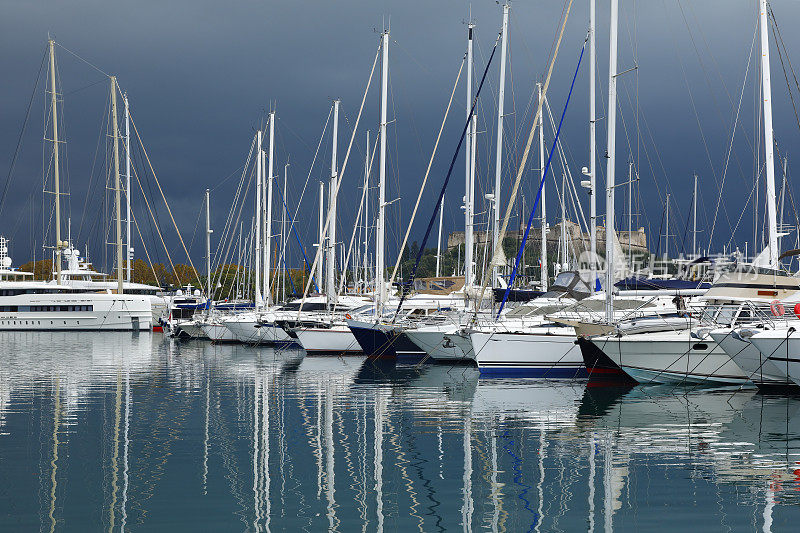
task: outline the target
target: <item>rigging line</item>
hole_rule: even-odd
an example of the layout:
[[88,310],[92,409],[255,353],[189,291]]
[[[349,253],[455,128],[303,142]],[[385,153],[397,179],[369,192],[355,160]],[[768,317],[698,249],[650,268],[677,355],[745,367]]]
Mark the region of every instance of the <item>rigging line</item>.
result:
[[20,151],[22,140],[26,130],[32,107],[47,55],[47,49],[45,48],[35,82],[31,94],[23,123],[16,145],[1,197],[0,198],[0,217],[2,214],[8,191],[16,164]]
[[165,197],[154,169],[144,146],[133,118],[132,113],[129,112],[130,122],[135,132],[143,153],[147,161],[148,165],[157,185],[162,198],[163,199],[169,215],[188,260],[200,287],[202,283],[190,256],[174,218],[173,214]]
[[158,224],[146,196],[137,172],[135,166],[132,166],[134,176],[139,187],[151,218],[155,224],[155,228],[164,249],[172,271],[179,286],[182,285],[179,279],[173,262],[160,230],[160,224]]
[[747,199],[737,220],[736,224],[733,228],[731,232],[731,236],[725,245],[730,246],[735,238],[735,235],[743,218],[748,206],[750,205],[750,201],[752,200],[758,186],[758,182],[761,174],[761,170],[759,167],[758,176],[754,182]]
[[720,194],[718,196],[711,228],[708,243],[709,250],[712,243],[722,197],[722,191],[724,187],[736,132],[742,105],[744,93],[746,85],[758,29],[757,24],[754,32],[743,81],[736,113],[732,127],[731,134],[731,138],[719,187]]
[[[367,96],[378,60],[381,52],[381,45],[377,49],[363,96],[351,138],[345,156],[342,167],[337,177],[333,194],[334,201],[338,196],[342,179],[349,157],[358,127],[363,111]],[[327,237],[333,214],[329,209],[321,237]],[[298,317],[299,317],[309,289],[312,281],[310,276],[304,290],[301,303],[298,310]],[[312,268],[312,272],[316,267],[322,256],[322,245],[317,250]]]
[[[252,184],[252,171],[248,177],[247,171],[255,142],[255,138],[251,145],[251,149],[248,155],[247,163],[239,168],[242,170],[240,179],[220,237],[214,253],[215,260],[217,268],[222,266],[231,256],[231,246],[238,230],[238,226],[241,220],[241,213],[246,203],[248,193]],[[225,242],[227,242],[227,247],[222,254],[222,250]],[[221,272],[218,276],[222,276]]]
[[395,279],[402,257],[404,251],[419,207],[438,147],[447,118],[449,113],[466,59],[466,53],[462,59],[446,110],[430,157],[426,171],[421,184],[419,193],[410,218],[406,232],[401,245],[398,251],[397,259],[391,276],[389,282],[390,287]]
[[774,30],[774,34],[776,38],[780,40],[780,44],[784,51],[786,55],[787,62],[798,90],[800,92],[800,82],[798,82],[798,79],[790,59],[781,33],[772,9],[771,4],[768,3],[767,5],[773,24]]
[[[542,118],[542,102],[537,103],[537,109],[521,160],[517,171],[517,175],[510,195],[509,196],[510,200],[507,205],[502,226],[499,235],[492,237],[495,241],[493,249],[501,249],[502,243],[505,236],[511,214],[520,185],[535,134],[536,128]],[[557,42],[553,52],[544,85],[542,95],[546,96],[554,67],[558,54],[569,15],[571,10],[572,0],[569,0],[563,19]],[[473,316],[473,320],[477,319],[477,314],[485,294],[488,283],[489,268],[486,270],[483,281],[480,296],[476,301],[475,310]],[[495,262],[494,256],[491,263]]]
[[[364,205],[364,201],[369,187],[362,187],[362,194],[359,204],[359,208],[356,216],[356,220],[344,262],[342,270],[345,274],[341,276],[340,283],[337,294],[341,295],[346,277],[346,272],[350,259],[354,243],[355,237],[358,232],[358,224],[361,218]],[[375,143],[370,158],[366,173],[367,177],[371,174],[372,166],[377,148],[379,143]],[[409,226],[413,223],[413,215]],[[368,216],[365,212],[364,217]]]
[[85,63],[107,77],[110,77],[111,75],[107,73],[92,63],[75,52],[74,52],[63,45],[58,41],[54,41],[55,44],[76,58]]
[[[775,34],[775,31],[773,31],[773,36],[776,42],[776,47],[784,76],[787,86],[788,91],[796,121],[798,125],[798,129],[800,129],[800,116],[798,116],[798,111],[797,109],[793,92],[784,63],[783,54],[781,51],[781,44],[778,40]],[[774,21],[773,19],[773,30],[775,30]],[[784,50],[787,55],[787,62],[788,60],[788,52]]]
[[325,123],[316,149],[304,184],[294,213],[291,221],[290,228],[296,232],[295,225],[302,201],[312,174],[315,163],[317,159],[322,142],[334,108],[331,106]]
[[[683,254],[686,254],[686,238],[688,234],[689,226],[689,222],[691,219],[692,211],[691,206],[687,211],[686,221],[684,225],[684,232],[683,237],[681,241],[681,250]],[[694,202],[694,192],[692,196]]]
[[[306,148],[310,150],[311,146],[297,133],[290,127],[288,121],[279,130],[285,129],[301,142]],[[283,119],[276,114],[276,118],[279,122],[283,123]]]
[[[150,256],[144,239],[143,238],[135,216],[132,209],[131,214],[137,233],[138,234],[146,255],[149,266],[156,282],[160,287],[158,276],[155,271],[154,265]],[[136,282],[135,276],[132,276],[132,282]],[[135,273],[135,269],[132,268],[133,273]],[[135,261],[134,264],[135,267]]]
[[104,78],[96,81],[87,85],[70,91],[71,92],[64,93],[62,94],[62,98],[76,93],[85,90],[101,83],[107,82],[108,80]]
[[[90,180],[87,188],[87,192],[82,213],[78,228],[77,236],[78,242],[81,236],[89,200],[91,196],[88,192],[89,191],[93,190],[93,184],[95,180],[95,170],[99,153],[100,142],[104,134],[102,126],[98,130],[98,134],[95,152],[92,163],[92,166],[89,174]],[[103,115],[101,117],[101,126],[103,121],[107,119],[109,112],[108,106],[110,105],[110,101],[106,100],[106,108]]]
[[244,169],[244,165],[243,165],[232,171],[229,175],[224,178],[211,188],[210,191],[213,192],[228,181],[238,173]]
[[[585,228],[589,232],[589,228],[584,214],[582,205],[575,189],[574,178],[571,172],[566,153],[561,139],[558,139],[557,146],[559,154],[559,158],[562,168],[562,172],[566,177],[565,181],[570,192],[569,198],[576,216],[577,222],[581,231]],[[552,111],[549,105],[549,101],[545,98],[544,101],[547,112],[550,119],[551,128],[555,135],[555,123]],[[582,243],[585,249],[585,241],[581,238]],[[562,194],[568,194],[565,189]],[[566,207],[566,199],[564,199],[564,204]],[[564,213],[565,218],[567,213]]]
[[[304,247],[295,227],[291,225],[290,229],[294,235],[303,256],[304,262],[307,268],[309,268],[310,277],[313,279],[314,277],[314,272],[310,270],[311,266],[308,261],[306,253]],[[288,211],[288,207],[284,196],[281,192],[279,185],[277,189],[282,201],[283,205]],[[314,287],[316,292],[320,293],[319,287],[316,280],[314,280]],[[286,266],[285,255],[282,251],[281,255],[283,258],[284,266]],[[292,287],[296,294],[293,282],[292,283]],[[288,246],[284,246],[284,250],[289,247]],[[291,275],[290,278],[291,281]]]
[[200,220],[203,214],[205,208],[203,204],[206,203],[203,201],[198,209],[198,213],[191,238],[190,237],[188,248],[192,250],[194,240],[196,236],[199,225]]
[[[462,146],[464,139],[473,119],[473,116],[491,64],[501,37],[499,33],[491,53],[472,103],[471,109],[464,126],[457,146],[450,163],[449,169],[439,194],[438,199],[433,212],[429,220],[427,228],[423,239],[418,251],[414,266],[409,277],[403,281],[400,299],[393,320],[399,315],[403,303],[412,285],[428,239],[434,224],[438,217],[438,213],[442,206],[442,201],[454,167]],[[456,91],[454,86],[453,94]]]
[[573,76],[570,88],[560,120],[553,144],[548,154],[547,162],[539,186],[536,198],[534,202],[517,256],[513,270],[498,310],[496,317],[498,318],[502,312],[512,287],[518,271],[532,223],[541,197],[542,190],[551,166],[552,158],[558,142],[566,113],[574,87],[575,82],[589,37],[588,33],[584,41],[574,75]]
[[[242,167],[241,177],[229,213],[215,252],[217,259],[215,268],[220,269],[231,256],[231,250],[237,230],[239,226],[243,209],[247,202],[247,196],[253,182],[253,175],[252,168],[248,178],[248,169],[255,150],[256,138],[254,135],[251,145],[245,164]],[[222,268],[217,274],[216,284],[221,282],[226,269]],[[227,248],[224,253],[221,253],[224,241],[227,241]],[[235,222],[233,219],[235,212],[236,214]],[[238,204],[238,213],[236,213],[236,208]]]

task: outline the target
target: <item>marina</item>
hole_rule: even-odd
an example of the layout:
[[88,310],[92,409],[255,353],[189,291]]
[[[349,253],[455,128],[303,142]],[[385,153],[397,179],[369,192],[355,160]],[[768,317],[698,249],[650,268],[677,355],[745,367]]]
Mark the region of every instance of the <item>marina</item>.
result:
[[[459,25],[437,21],[430,32],[401,15],[359,35],[365,21],[317,6],[342,26],[315,32],[332,40],[312,52],[271,41],[286,28],[262,32],[256,55],[232,59],[237,43],[187,54],[187,84],[172,106],[121,57],[109,62],[104,48],[78,50],[48,31],[27,104],[13,144],[0,122],[0,146],[11,164],[0,194],[0,480],[0,532],[21,530],[474,531],[792,530],[800,509],[800,222],[793,195],[792,149],[800,140],[800,86],[791,60],[800,43],[781,31],[800,10],[765,0],[741,0],[726,9],[737,32],[708,25],[713,6],[641,6],[633,0],[565,0],[541,9],[506,1],[472,7]],[[183,108],[194,108],[179,134],[173,128]],[[675,58],[665,55],[662,32],[673,40]],[[3,106],[22,93],[16,86],[0,97]],[[682,78],[686,108],[674,87]],[[199,57],[214,68],[195,68]],[[239,17],[242,33],[253,23]]]

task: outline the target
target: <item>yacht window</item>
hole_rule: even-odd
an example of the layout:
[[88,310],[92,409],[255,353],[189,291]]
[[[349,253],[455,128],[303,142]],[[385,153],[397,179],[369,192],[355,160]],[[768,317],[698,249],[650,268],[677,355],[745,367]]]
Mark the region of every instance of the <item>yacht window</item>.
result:
[[718,306],[714,305],[709,305],[704,308],[701,314],[700,320],[707,322],[713,322],[716,314],[719,308]]
[[718,315],[716,320],[719,324],[726,325],[731,325],[733,321],[737,309],[730,307],[722,307]]

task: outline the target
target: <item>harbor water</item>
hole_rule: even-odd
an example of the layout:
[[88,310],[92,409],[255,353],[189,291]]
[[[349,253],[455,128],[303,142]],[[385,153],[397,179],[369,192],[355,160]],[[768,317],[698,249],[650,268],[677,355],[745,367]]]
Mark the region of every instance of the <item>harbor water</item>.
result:
[[308,357],[298,348],[279,349],[178,341],[158,334],[3,332],[0,365],[0,531],[585,531],[701,530],[708,531],[795,531],[800,517],[800,398],[761,395],[753,388],[634,387],[627,389],[587,387],[586,381],[480,378],[476,369],[465,366],[375,364],[362,357]]

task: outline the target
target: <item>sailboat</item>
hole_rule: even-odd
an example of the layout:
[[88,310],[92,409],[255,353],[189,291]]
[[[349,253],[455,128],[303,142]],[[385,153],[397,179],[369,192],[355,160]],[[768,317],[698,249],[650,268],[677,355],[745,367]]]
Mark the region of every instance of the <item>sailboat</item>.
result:
[[[746,265],[719,277],[702,299],[703,304],[696,312],[701,321],[688,319],[682,327],[666,323],[658,332],[624,334],[625,324],[618,324],[613,335],[594,337],[590,341],[631,377],[642,383],[720,383],[737,384],[753,381],[762,388],[787,387],[791,382],[769,356],[793,332],[794,325],[776,326],[775,321],[785,322],[783,307],[774,303],[781,297],[793,302],[800,298],[800,280],[780,270],[774,176],[772,116],[766,0],[759,0],[762,61],[761,66],[762,96],[767,193],[769,246],[752,265]],[[764,311],[771,307],[772,318]]]
[[152,323],[152,308],[150,298],[145,295],[124,295],[119,158],[117,119],[117,88],[116,77],[110,76],[113,149],[114,159],[116,226],[117,280],[115,292],[110,289],[98,292],[96,286],[77,290],[64,282],[62,259],[71,244],[61,240],[59,137],[55,58],[55,42],[49,39],[50,95],[52,130],[52,145],[55,241],[54,250],[56,277],[51,281],[35,281],[26,279],[33,275],[11,269],[13,263],[9,253],[9,240],[0,236],[0,330],[149,330]]

